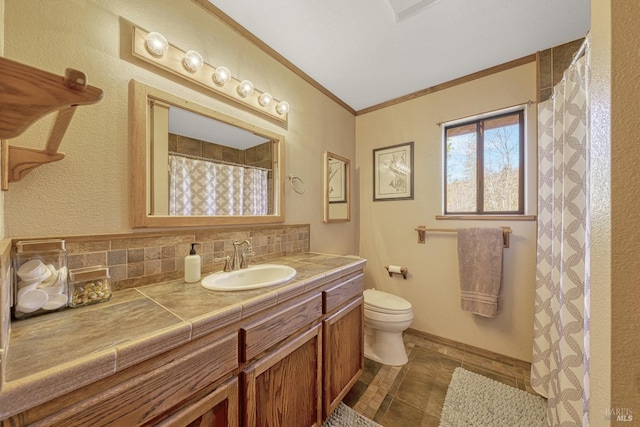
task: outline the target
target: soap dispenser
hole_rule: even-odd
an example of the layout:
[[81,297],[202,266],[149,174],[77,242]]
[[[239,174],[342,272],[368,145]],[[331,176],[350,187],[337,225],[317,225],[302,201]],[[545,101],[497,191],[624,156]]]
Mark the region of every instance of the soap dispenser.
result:
[[201,277],[201,256],[196,254],[195,246],[199,243],[191,243],[191,249],[189,255],[185,257],[185,270],[184,268],[185,275],[184,279],[186,283],[191,283],[199,281]]

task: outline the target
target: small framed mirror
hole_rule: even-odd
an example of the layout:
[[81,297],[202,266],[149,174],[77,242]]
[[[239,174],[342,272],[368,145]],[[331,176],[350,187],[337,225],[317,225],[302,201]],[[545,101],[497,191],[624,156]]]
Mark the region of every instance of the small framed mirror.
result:
[[324,223],[345,222],[350,221],[350,160],[333,153],[326,151],[324,154]]

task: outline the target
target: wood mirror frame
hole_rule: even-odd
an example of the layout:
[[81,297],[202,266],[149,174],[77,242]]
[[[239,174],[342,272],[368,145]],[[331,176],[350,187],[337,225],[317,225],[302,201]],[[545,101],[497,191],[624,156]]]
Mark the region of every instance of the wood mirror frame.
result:
[[[350,222],[350,198],[351,194],[350,187],[350,160],[325,150],[324,157],[324,223]],[[334,169],[331,165],[337,165],[338,169]]]
[[[267,224],[284,222],[284,136],[232,117],[136,81],[132,79],[129,86],[130,126],[131,178],[131,201],[132,223],[134,228],[149,227],[187,227],[227,225]],[[274,184],[273,215],[199,215],[187,216],[151,214],[150,202],[152,187],[152,175],[150,166],[151,152],[152,151],[148,109],[149,100],[170,105],[223,122],[269,139],[274,143],[273,162],[277,167],[277,173],[273,174]]]

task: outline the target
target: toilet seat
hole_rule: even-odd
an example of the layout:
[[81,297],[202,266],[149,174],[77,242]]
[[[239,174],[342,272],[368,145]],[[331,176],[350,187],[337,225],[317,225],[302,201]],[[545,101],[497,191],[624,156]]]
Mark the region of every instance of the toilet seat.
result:
[[363,291],[364,297],[364,309],[372,312],[391,315],[404,315],[411,314],[412,318],[412,305],[404,299],[395,295],[373,289],[367,289]]
[[413,314],[411,311],[404,313],[399,313],[397,312],[392,314],[373,311],[368,309],[365,307],[364,313],[365,319],[368,319],[381,322],[392,323],[409,321],[413,320]]

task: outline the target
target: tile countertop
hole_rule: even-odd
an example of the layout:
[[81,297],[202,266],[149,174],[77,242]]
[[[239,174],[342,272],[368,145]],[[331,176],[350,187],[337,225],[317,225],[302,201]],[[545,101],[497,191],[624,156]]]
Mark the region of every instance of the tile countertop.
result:
[[0,420],[106,377],[274,305],[278,302],[304,292],[350,272],[364,268],[366,261],[358,257],[338,256],[314,253],[306,253],[272,260],[268,263],[289,265],[297,270],[296,276],[284,284],[255,290],[224,292],[207,290],[198,283],[188,284],[181,280],[157,284],[114,292],[112,298],[107,302],[45,315],[12,323],[9,346],[4,368],[4,379],[0,393]]

